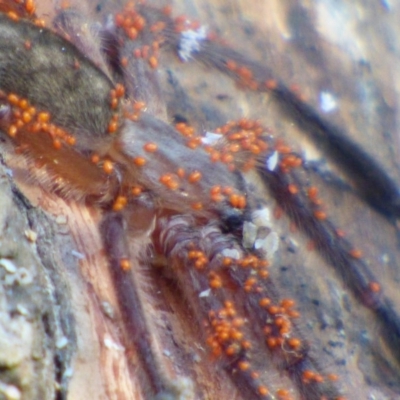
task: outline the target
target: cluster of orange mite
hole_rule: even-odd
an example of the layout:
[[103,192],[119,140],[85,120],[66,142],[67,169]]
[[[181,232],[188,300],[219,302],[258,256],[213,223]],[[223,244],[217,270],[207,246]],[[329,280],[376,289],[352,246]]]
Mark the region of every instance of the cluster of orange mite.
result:
[[26,99],[18,96],[15,94],[11,93],[5,98],[11,107],[11,113],[7,133],[12,139],[17,138],[18,134],[21,130],[33,134],[41,133],[48,134],[52,139],[54,149],[60,149],[63,143],[73,146],[76,141],[75,137],[69,134],[63,129],[52,123],[50,113],[43,111],[39,111]]
[[120,116],[118,111],[120,105],[121,99],[123,99],[125,95],[125,89],[123,85],[118,83],[115,88],[110,91],[110,107],[113,111],[113,115],[111,117],[108,127],[108,134],[114,134],[118,131],[119,125],[119,120]]
[[[225,301],[222,309],[208,312],[209,322],[206,324],[211,331],[207,339],[207,343],[214,357],[219,357],[223,355],[232,358],[241,354],[239,361],[236,362],[236,368],[242,372],[247,374],[256,383],[258,393],[261,397],[265,397],[269,395],[270,391],[265,385],[259,384],[260,373],[252,368],[250,360],[245,357],[246,351],[250,350],[253,346],[251,342],[246,339],[244,328],[247,322],[247,320],[239,316],[232,301]],[[283,299],[279,306],[275,305],[271,305],[271,300],[263,297],[259,302],[260,307],[267,308],[270,315],[275,316],[274,320],[265,326],[264,333],[266,336],[266,343],[270,350],[279,349],[284,349],[285,345],[289,346],[288,351],[292,351],[300,348],[301,344],[300,339],[289,337],[290,331],[290,318],[297,318],[299,315],[297,311],[293,310],[295,303],[293,299]],[[322,383],[326,380],[337,381],[338,377],[334,374],[323,375],[310,370],[304,370],[302,373],[302,380],[305,385]],[[274,391],[277,398],[281,400],[291,400],[292,396],[288,390],[280,388]],[[278,329],[280,336],[275,338],[271,336],[272,331]],[[345,400],[342,396],[336,400]]]
[[[263,80],[256,77],[252,70],[247,66],[239,63],[231,59],[226,59],[225,64],[226,68],[236,81],[239,87],[250,90],[255,91],[275,91],[279,88],[279,83],[276,79],[271,79]],[[291,91],[299,98],[306,101],[306,96],[302,93],[300,87],[295,84],[290,86]]]
[[[160,46],[164,40],[162,35],[158,35],[166,28],[166,23],[163,21],[157,21],[148,27],[146,19],[135,7],[135,2],[128,2],[125,6],[123,11],[116,14],[114,20],[116,26],[122,30],[126,38],[132,41],[136,40],[145,29],[146,27],[146,33],[150,32],[153,34],[154,38],[151,44],[146,44],[136,48],[133,50],[132,55],[135,59],[141,59],[146,60],[149,66],[153,69],[157,68],[158,64]],[[127,56],[123,56],[120,61],[123,68],[129,64],[129,59]],[[171,11],[171,7],[164,7],[163,12],[165,15],[169,15]]]
[[[319,196],[318,192],[318,188],[314,186],[311,186],[306,189],[306,195],[309,201],[311,209],[313,210],[313,216],[318,220],[322,222],[328,219],[328,215],[324,209],[324,205],[322,200]],[[296,161],[293,164],[292,159],[291,153],[283,162],[285,163],[283,165],[281,161],[280,167],[283,172],[287,172],[291,168],[296,168],[301,165],[301,164]],[[349,256],[356,260],[362,258],[363,254],[361,250],[357,248],[353,248],[348,251]],[[371,281],[368,285],[368,289],[373,293],[379,293],[381,290],[380,284],[375,281]],[[289,184],[287,190],[291,195],[295,195],[299,193],[300,188],[294,184]],[[338,229],[335,232],[338,238],[342,238],[346,235],[342,230]],[[308,247],[311,251],[315,247],[313,242],[308,243]],[[288,160],[290,160],[290,167],[288,170]],[[291,152],[287,149],[288,154]]]
[[[223,354],[229,358],[233,358],[241,355],[235,365],[238,370],[248,375],[253,381],[256,387],[258,394],[262,397],[267,397],[270,393],[268,387],[259,383],[260,373],[252,367],[250,359],[246,359],[245,353],[253,347],[251,342],[246,337],[244,328],[247,322],[247,320],[239,316],[232,301],[225,301],[222,308],[208,313],[209,321],[207,325],[211,332],[207,339],[207,343],[214,357],[219,357]],[[300,340],[295,338],[290,338],[284,341],[284,336],[289,334],[290,330],[290,322],[284,317],[285,313],[292,318],[297,316],[297,312],[293,310],[294,302],[291,298],[282,300],[280,306],[271,306],[267,299],[261,299],[260,302],[261,307],[270,307],[271,314],[280,315],[274,319],[275,325],[281,330],[281,337],[274,339],[268,336],[267,329],[271,326],[267,326],[264,330],[267,336],[266,343],[270,349],[282,348],[286,342],[290,348],[297,349],[301,344]],[[322,383],[326,379],[333,381],[337,380],[337,376],[331,373],[326,377],[310,370],[305,370],[302,375],[303,384]],[[283,388],[275,389],[275,396],[281,400],[289,400],[293,399],[289,391]]]
[[[290,147],[281,140],[276,140],[275,149],[279,153],[280,157],[279,167],[281,172],[288,173],[293,170],[302,166],[302,159],[294,153]],[[313,211],[313,216],[319,221],[324,221],[328,219],[328,216],[324,208],[324,204],[321,198],[319,197],[318,188],[314,186],[309,186],[305,191],[307,197],[311,208]],[[301,190],[294,182],[287,185],[287,190],[289,194],[294,196],[298,194]],[[355,259],[360,259],[363,255],[361,249],[354,248],[349,251],[350,256]],[[380,292],[380,285],[376,282],[371,282],[369,286],[370,290],[375,293]],[[336,233],[338,237],[343,238],[346,234],[341,230],[337,228]],[[314,243],[310,242],[308,246],[310,250],[314,249]],[[275,216],[278,217],[282,214],[278,210]]]
[[[252,349],[252,345],[250,341],[246,340],[244,332],[242,328],[246,323],[245,319],[238,316],[235,308],[233,302],[229,301],[225,301],[223,306],[220,310],[214,311],[210,311],[208,315],[209,319],[209,325],[213,332],[207,337],[207,344],[211,349],[213,356],[218,357],[224,354],[229,357],[235,356],[244,351]],[[251,363],[247,360],[243,358],[237,364],[237,368],[244,373],[248,373],[255,382],[259,379],[259,373],[251,369]],[[260,384],[257,388],[258,393],[262,396],[266,396],[270,393],[267,387]]]
[[[207,343],[214,357],[220,357],[224,355],[230,358],[236,357],[240,355],[240,359],[237,363],[237,368],[251,378],[257,385],[259,373],[252,368],[250,359],[245,358],[247,353],[254,346],[246,337],[245,325],[247,320],[239,316],[233,301],[226,300],[221,309],[208,312],[208,321],[206,325],[210,331],[207,339]],[[263,331],[265,338],[265,343],[271,351],[277,350],[298,351],[302,345],[301,340],[291,336],[292,325],[290,320],[299,317],[299,313],[294,308],[296,303],[291,299],[284,299],[275,305],[269,297],[260,297],[259,302],[260,312],[265,311],[268,316]],[[249,272],[248,277],[243,284],[243,290],[248,293],[262,294],[263,290],[262,286],[257,284],[259,279],[268,279],[268,262],[252,254],[248,254],[238,259],[233,259],[229,257],[222,257],[219,265],[222,269],[238,267]],[[191,249],[186,253],[190,264],[200,271],[208,268],[209,261],[205,253],[201,250]],[[223,289],[225,284],[222,274],[218,273],[218,267],[208,272],[208,280],[210,289],[215,290]],[[277,389],[276,394],[279,399],[286,400],[292,399],[289,393],[286,389]],[[266,386],[260,384],[256,387],[260,396],[266,396],[270,393]],[[313,382],[318,382],[316,377]],[[315,373],[315,377],[321,376]]]
[[45,21],[41,19],[37,18],[35,14],[36,8],[34,0],[13,0],[9,1],[0,1],[0,11],[6,14],[10,19],[14,21],[19,21],[22,17],[31,20],[36,26],[41,27],[45,27]]

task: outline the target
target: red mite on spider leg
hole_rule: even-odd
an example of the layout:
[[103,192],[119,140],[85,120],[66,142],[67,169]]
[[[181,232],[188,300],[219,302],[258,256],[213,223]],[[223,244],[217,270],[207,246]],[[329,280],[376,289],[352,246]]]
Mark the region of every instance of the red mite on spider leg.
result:
[[[135,276],[130,237],[138,215],[142,217],[143,229],[151,240],[152,251],[164,265],[165,278],[174,280],[198,328],[211,364],[228,373],[240,398],[275,399],[339,400],[348,398],[346,384],[315,358],[312,339],[303,335],[302,314],[293,298],[282,297],[270,275],[279,238],[269,218],[270,211],[260,192],[253,189],[249,176],[253,174],[271,194],[279,206],[309,239],[359,301],[367,307],[381,326],[385,343],[400,358],[400,317],[359,249],[344,237],[332,222],[316,187],[310,184],[302,157],[282,140],[275,140],[260,122],[243,118],[226,124],[204,134],[183,121],[171,126],[156,75],[162,50],[173,52],[189,65],[195,59],[233,78],[245,90],[270,93],[301,128],[307,129],[315,140],[324,142],[365,201],[389,217],[398,217],[399,198],[397,186],[373,158],[355,144],[337,127],[326,121],[294,92],[273,77],[267,67],[254,62],[209,36],[205,28],[185,17],[172,18],[169,8],[159,9],[140,3],[129,3],[105,24],[106,53],[94,52],[92,61],[81,53],[92,46],[91,37],[73,35],[79,20],[73,10],[64,10],[57,18],[57,33],[45,28],[35,18],[31,2],[17,5],[6,1],[0,16],[0,51],[1,129],[7,139],[8,150],[24,158],[33,176],[41,185],[67,199],[80,201],[103,210],[104,217],[101,227],[129,343],[138,352],[143,370],[146,398],[203,398],[203,385],[177,361],[167,370],[152,341],[153,323],[146,314]],[[368,176],[363,172],[366,164],[370,167]]]

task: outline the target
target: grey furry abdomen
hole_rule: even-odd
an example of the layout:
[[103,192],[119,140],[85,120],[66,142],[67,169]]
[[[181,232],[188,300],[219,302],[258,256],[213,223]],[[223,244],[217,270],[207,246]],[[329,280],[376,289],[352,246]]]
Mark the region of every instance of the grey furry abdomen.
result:
[[4,15],[0,15],[0,88],[7,93],[15,93],[27,99],[36,107],[51,113],[52,121],[65,128],[71,133],[79,134],[77,138],[83,144],[87,140],[104,135],[112,114],[110,106],[110,91],[114,86],[105,74],[79,52],[71,43],[47,29],[38,27],[27,21],[22,20],[15,22]]

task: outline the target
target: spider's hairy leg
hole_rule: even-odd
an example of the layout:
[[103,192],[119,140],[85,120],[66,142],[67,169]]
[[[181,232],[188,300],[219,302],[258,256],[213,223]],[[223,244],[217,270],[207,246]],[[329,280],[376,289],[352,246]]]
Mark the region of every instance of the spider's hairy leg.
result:
[[[132,257],[127,240],[127,231],[124,226],[125,222],[121,213],[109,213],[103,220],[101,226],[104,244],[107,251],[112,276],[119,302],[125,329],[126,342],[131,344],[141,359],[144,367],[144,374],[142,370],[135,372],[141,374],[140,379],[145,398],[188,400],[194,397],[193,388],[193,383],[189,377],[185,376],[185,371],[178,371],[169,364],[160,352],[165,350],[155,345],[153,336],[155,322],[151,320],[144,310],[145,298],[145,291],[140,287],[143,283],[138,272],[139,265],[130,264],[139,262],[138,257]],[[179,355],[174,353],[174,362],[178,362]]]
[[[128,166],[129,160],[142,158],[146,161],[143,166],[135,168],[131,167],[128,173],[133,175],[133,179],[142,186],[157,196],[155,202],[158,207],[181,212],[203,212],[205,216],[224,216],[226,209],[226,201],[231,201],[234,195],[243,196],[239,187],[240,177],[233,173],[223,163],[211,164],[209,160],[210,156],[203,148],[190,149],[187,145],[188,140],[177,131],[160,120],[143,113],[137,122],[126,121],[116,142],[118,147],[124,150],[119,154],[111,153],[115,159],[119,158]],[[221,197],[220,201],[211,202],[213,186],[221,188],[225,187],[228,194]],[[146,146],[151,142],[157,146],[149,152]],[[241,210],[232,210],[232,213],[241,214]]]
[[[315,360],[309,356],[306,343],[297,327],[295,320],[298,316],[293,307],[295,303],[290,299],[279,300],[272,281],[266,276],[265,261],[243,249],[234,236],[223,234],[217,224],[211,223],[205,226],[199,226],[192,218],[178,217],[160,219],[159,225],[160,235],[155,240],[163,254],[167,256],[170,266],[175,272],[180,284],[184,289],[184,295],[196,316],[197,321],[205,321],[208,336],[204,339],[211,348],[214,356],[220,359],[219,363],[229,372],[243,395],[263,399],[291,398],[289,394],[294,392],[293,384],[280,374],[284,371],[294,380],[303,396],[308,399],[340,399],[340,391],[330,379],[321,373],[321,368]],[[279,380],[274,373],[274,368],[279,370]],[[273,382],[269,377],[274,376]]]
[[[400,355],[397,350],[399,346],[400,318],[394,304],[387,296],[381,284],[376,281],[376,275],[369,264],[363,257],[361,251],[345,238],[342,233],[329,218],[328,214],[323,209],[323,205],[318,196],[317,188],[308,185],[304,173],[292,170],[290,174],[279,171],[269,171],[265,168],[260,168],[259,173],[274,195],[280,206],[297,225],[303,231],[311,238],[316,249],[328,260],[345,284],[349,286],[354,294],[362,304],[369,308],[375,313],[382,328],[382,337],[393,350],[396,358],[400,360]],[[289,189],[296,188],[295,192]]]
[[[157,67],[159,62],[160,52],[165,38],[159,33],[167,28],[165,20],[153,7],[142,7],[138,4],[134,6],[129,2],[124,8],[111,19],[106,33],[113,44],[117,43],[119,47],[109,45],[112,50],[112,58],[108,57],[110,62],[119,61],[119,71],[125,84],[130,97],[138,102],[143,103],[148,113],[164,121],[168,120],[165,101],[159,81]],[[170,20],[169,28],[173,27]]]
[[[323,117],[316,107],[309,104],[299,94],[275,77],[270,67],[255,61],[227,46],[222,44],[215,40],[204,37],[197,40],[197,48],[190,53],[188,60],[192,58],[216,69],[229,76],[245,89],[258,92],[267,92],[271,94],[283,115],[296,123],[305,134],[309,136],[346,175],[360,195],[372,206],[385,215],[391,218],[398,218],[400,214],[400,191],[399,186],[385,170],[380,163],[352,140],[344,129]],[[182,38],[175,34],[167,35],[170,45],[180,54],[182,45]]]

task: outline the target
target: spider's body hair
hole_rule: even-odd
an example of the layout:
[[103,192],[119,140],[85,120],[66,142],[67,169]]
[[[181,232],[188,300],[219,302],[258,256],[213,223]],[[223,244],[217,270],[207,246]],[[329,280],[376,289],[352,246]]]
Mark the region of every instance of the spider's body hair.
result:
[[91,149],[98,144],[101,149],[104,140],[112,140],[106,133],[112,113],[110,106],[110,92],[113,87],[112,83],[103,72],[98,69],[90,60],[85,57],[69,42],[45,28],[39,28],[27,20],[13,21],[4,14],[0,14],[0,35],[1,39],[0,48],[0,71],[1,89],[7,93],[15,93],[24,98],[31,99],[33,105],[39,109],[48,111],[51,115],[54,122],[77,136],[77,146],[80,150]]

